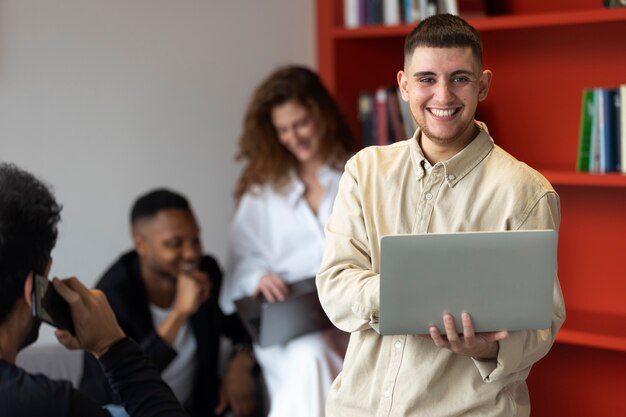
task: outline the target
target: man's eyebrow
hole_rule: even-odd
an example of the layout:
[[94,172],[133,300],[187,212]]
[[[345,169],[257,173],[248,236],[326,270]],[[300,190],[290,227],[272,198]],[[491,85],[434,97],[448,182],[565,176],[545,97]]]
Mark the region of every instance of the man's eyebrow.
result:
[[413,77],[431,76],[437,75],[434,72],[430,71],[421,71],[413,74]]
[[470,70],[462,69],[458,69],[460,70],[456,70],[451,73],[452,76],[459,75],[474,75],[474,72]]
[[[450,74],[451,76],[462,75],[474,75],[474,72],[470,70],[462,69],[457,69],[459,70],[452,71]],[[436,76],[436,73],[431,71],[421,71],[413,73],[413,77],[432,76]]]

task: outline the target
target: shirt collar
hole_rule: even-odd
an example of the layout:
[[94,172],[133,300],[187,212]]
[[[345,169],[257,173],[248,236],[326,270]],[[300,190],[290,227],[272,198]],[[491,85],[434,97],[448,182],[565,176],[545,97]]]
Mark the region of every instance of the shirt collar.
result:
[[[453,187],[474,168],[490,153],[494,146],[493,140],[489,135],[486,125],[478,121],[474,121],[480,131],[476,138],[468,144],[465,148],[448,160],[442,162],[444,168],[445,180],[449,187]],[[417,140],[421,132],[418,127],[410,143],[410,149],[411,157],[416,173],[417,179],[420,180],[426,175],[422,164],[425,161],[428,167],[428,162],[425,157]]]
[[[297,174],[295,170],[290,170],[290,180],[285,189],[285,194],[288,201],[291,206],[295,206],[303,196],[305,191],[305,186],[304,184]],[[324,189],[328,190],[332,184],[333,178],[333,170],[329,165],[324,165],[319,168],[317,175],[318,179]]]

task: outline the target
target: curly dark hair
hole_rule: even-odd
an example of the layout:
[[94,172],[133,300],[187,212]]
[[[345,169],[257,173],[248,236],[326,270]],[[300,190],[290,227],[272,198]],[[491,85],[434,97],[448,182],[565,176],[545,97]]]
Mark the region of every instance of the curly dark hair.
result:
[[290,171],[298,166],[298,160],[280,143],[270,114],[274,108],[289,101],[294,100],[303,106],[310,112],[316,123],[320,137],[320,150],[325,161],[334,167],[341,167],[354,148],[354,139],[348,124],[337,104],[316,73],[305,67],[297,66],[286,66],[278,69],[260,84],[254,93],[245,114],[243,130],[236,159],[245,161],[245,165],[236,186],[234,194],[237,201],[254,185],[271,184],[278,188],[288,182]]
[[62,208],[56,201],[50,189],[31,174],[12,164],[0,163],[0,323],[4,322],[23,293],[24,283],[29,273],[43,273],[49,261],[51,252],[57,242],[57,225],[60,220],[60,212]]

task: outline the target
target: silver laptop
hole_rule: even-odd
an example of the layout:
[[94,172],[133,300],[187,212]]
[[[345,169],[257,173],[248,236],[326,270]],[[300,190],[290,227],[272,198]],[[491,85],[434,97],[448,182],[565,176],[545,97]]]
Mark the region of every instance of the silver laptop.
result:
[[557,232],[552,230],[529,231],[477,232],[385,236],[381,238],[380,301],[379,330],[383,335],[428,333],[429,326],[435,325],[444,333],[442,317],[445,311],[454,315],[457,330],[462,333],[461,312],[470,312],[476,332],[504,330],[543,329],[551,326],[553,288],[555,283],[557,263]]
[[235,301],[237,311],[245,327],[253,341],[263,347],[284,343],[294,338],[310,332],[321,330],[333,326],[321,307],[314,277],[289,285],[290,293],[286,299],[280,302],[270,303],[264,300],[262,296],[256,298],[248,297],[242,298]]

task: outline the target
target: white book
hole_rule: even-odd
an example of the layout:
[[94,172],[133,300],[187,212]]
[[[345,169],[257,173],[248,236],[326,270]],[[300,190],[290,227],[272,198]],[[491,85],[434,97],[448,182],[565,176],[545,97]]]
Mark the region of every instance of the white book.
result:
[[400,0],[383,0],[383,23],[386,25],[400,25]]
[[438,0],[438,3],[439,13],[447,13],[455,15],[459,15],[458,8],[458,4],[457,0]]
[[347,28],[355,28],[359,26],[359,0],[344,0],[344,26]]
[[419,12],[420,20],[423,20],[429,17],[429,9],[428,4],[429,6],[429,1],[427,0],[419,0]]

